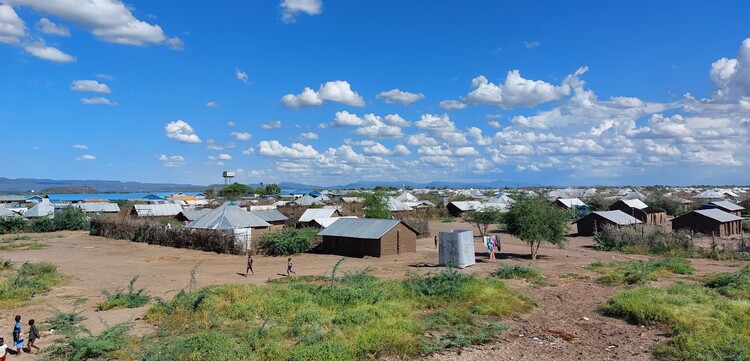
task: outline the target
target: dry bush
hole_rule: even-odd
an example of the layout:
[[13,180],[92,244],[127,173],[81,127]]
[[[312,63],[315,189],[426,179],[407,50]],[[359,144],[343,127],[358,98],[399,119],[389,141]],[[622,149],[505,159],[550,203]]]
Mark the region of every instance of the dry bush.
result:
[[92,219],[90,234],[115,239],[126,239],[131,241],[171,247],[192,249],[220,253],[234,254],[238,255],[246,252],[242,244],[236,240],[232,230],[210,230],[190,228],[175,228],[168,230],[156,222],[138,220],[122,217],[103,217]]

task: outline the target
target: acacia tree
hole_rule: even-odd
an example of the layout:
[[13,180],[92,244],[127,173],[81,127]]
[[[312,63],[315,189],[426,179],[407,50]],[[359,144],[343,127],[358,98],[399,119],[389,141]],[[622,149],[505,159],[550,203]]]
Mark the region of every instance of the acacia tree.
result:
[[556,207],[549,202],[542,198],[518,197],[503,216],[508,232],[530,245],[531,256],[532,260],[536,260],[539,247],[543,242],[554,244],[563,249],[567,243],[568,224],[570,216],[568,212]]
[[499,209],[490,207],[480,210],[470,210],[462,214],[462,218],[469,223],[474,223],[477,227],[481,236],[484,236],[487,232],[488,229],[491,224],[497,224],[502,222],[502,214]]
[[365,218],[375,218],[388,219],[393,218],[390,211],[385,197],[385,193],[381,190],[371,193],[366,193],[362,195],[364,199],[363,205],[365,212]]
[[246,185],[237,183],[233,183],[224,187],[219,190],[218,194],[231,200],[237,200],[242,196],[248,193],[251,188]]

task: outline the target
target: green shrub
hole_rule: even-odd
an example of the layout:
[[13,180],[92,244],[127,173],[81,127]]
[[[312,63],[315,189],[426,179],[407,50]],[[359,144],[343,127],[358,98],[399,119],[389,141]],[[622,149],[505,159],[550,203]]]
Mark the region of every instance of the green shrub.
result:
[[285,228],[280,230],[264,233],[258,244],[258,248],[261,253],[272,256],[285,256],[297,254],[309,251],[314,240],[317,234],[318,230],[314,228],[304,228],[300,229],[290,228]]
[[62,312],[57,309],[53,316],[45,320],[48,329],[52,330],[56,333],[66,336],[74,336],[81,332],[85,332],[85,327],[79,324],[87,318],[81,316],[81,312],[77,312],[73,311],[69,312]]
[[599,309],[602,314],[623,319],[630,323],[641,325],[660,323],[670,326],[673,336],[669,339],[656,345],[652,350],[658,360],[750,360],[750,335],[747,331],[750,326],[750,303],[748,299],[729,300],[710,289],[699,285],[687,285],[679,282],[667,288],[642,287],[622,292],[614,296]]
[[597,281],[600,283],[609,285],[624,284],[641,284],[656,280],[657,276],[664,274],[693,274],[693,268],[686,259],[675,257],[670,258],[652,259],[647,262],[641,261],[613,262],[605,263],[598,261],[592,263],[585,268],[603,275]]
[[70,206],[67,206],[55,214],[54,221],[56,225],[56,230],[69,230],[73,231],[82,230],[89,230],[89,220],[85,213],[82,209]]
[[598,249],[602,250],[666,256],[677,256],[688,257],[696,255],[697,252],[694,247],[690,235],[684,232],[669,232],[658,226],[652,227],[645,226],[640,229],[629,227],[617,227],[609,225],[605,225],[602,230],[596,233],[594,238]]
[[134,284],[139,277],[137,276],[132,278],[128,286],[127,291],[120,289],[110,293],[109,291],[103,290],[102,293],[107,297],[104,301],[97,305],[97,310],[102,311],[117,308],[137,308],[149,302],[152,297],[146,293],[145,289],[142,288],[137,290],[134,289]]
[[48,263],[34,263],[26,262],[16,270],[9,269],[0,273],[0,307],[12,308],[22,306],[27,303],[36,295],[48,292],[51,288],[62,280],[62,275],[57,272],[57,268],[54,264]]
[[545,284],[546,282],[539,269],[534,268],[530,266],[512,265],[502,265],[490,274],[493,275],[491,276],[502,279],[524,279],[532,283],[539,284]]
[[22,232],[26,225],[26,220],[19,216],[2,216],[0,219],[0,234],[17,233]]
[[133,353],[128,344],[128,337],[125,333],[132,328],[132,323],[124,323],[106,328],[103,332],[96,336],[92,336],[90,332],[84,328],[80,328],[80,331],[65,338],[58,338],[54,340],[52,346],[46,349],[46,353],[56,360],[68,360],[73,361],[97,359],[115,360],[127,357],[132,359]]
[[748,266],[735,273],[721,273],[713,275],[706,280],[704,284],[707,287],[715,289],[721,294],[727,297],[735,299],[750,299],[750,266]]
[[33,220],[28,224],[27,229],[30,232],[36,233],[49,232],[53,232],[57,231],[57,223],[54,219],[45,217],[40,217],[42,218],[37,218]]

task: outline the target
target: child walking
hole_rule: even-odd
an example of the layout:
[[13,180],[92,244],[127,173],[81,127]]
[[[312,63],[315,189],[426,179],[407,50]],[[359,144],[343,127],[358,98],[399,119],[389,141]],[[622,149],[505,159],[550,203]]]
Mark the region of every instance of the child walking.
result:
[[41,337],[35,325],[35,323],[34,319],[30,319],[28,322],[29,328],[29,333],[28,340],[29,338],[28,349],[28,353],[32,353],[32,348],[37,350],[38,352],[40,348],[35,345],[36,338],[37,339]]
[[18,354],[23,352],[24,345],[24,341],[22,333],[21,315],[15,315],[15,323],[12,334],[13,338],[13,346]]
[[290,276],[290,273],[294,273],[296,276],[296,272],[293,271],[293,263],[291,258],[292,257],[288,258],[287,271],[287,276]]
[[253,266],[253,263],[254,261],[251,254],[249,253],[248,252],[247,264],[246,273],[245,271],[245,276],[247,276],[249,270],[254,276]]

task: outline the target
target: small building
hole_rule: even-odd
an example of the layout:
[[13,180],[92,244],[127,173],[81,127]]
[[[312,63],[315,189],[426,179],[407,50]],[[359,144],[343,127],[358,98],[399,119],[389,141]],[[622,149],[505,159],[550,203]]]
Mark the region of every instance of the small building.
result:
[[611,205],[609,210],[620,210],[640,220],[646,224],[653,224],[658,225],[665,224],[667,220],[667,213],[664,209],[656,207],[650,207],[639,199],[621,199]]
[[482,208],[482,203],[478,201],[455,201],[448,203],[446,207],[450,215],[454,217],[459,217],[465,212],[471,210],[478,210]]
[[250,211],[250,213],[265,221],[270,224],[270,230],[276,230],[280,229],[284,227],[288,218],[283,214],[276,209],[268,209],[266,210],[260,210]]
[[732,214],[736,216],[741,216],[742,212],[745,208],[737,204],[727,201],[713,201],[701,207],[701,209],[717,208],[727,213]]
[[390,212],[406,212],[413,211],[413,209],[409,206],[400,201],[399,201],[392,197],[388,197],[386,201]]
[[311,222],[312,226],[319,228],[326,228],[332,224],[336,221],[340,219],[351,218],[359,218],[355,216],[343,216],[341,217],[317,218],[316,218]]
[[672,220],[672,226],[673,230],[685,229],[697,233],[721,237],[727,237],[742,233],[742,218],[723,211],[717,208],[712,209],[695,210]]
[[270,224],[231,202],[225,202],[225,203],[209,212],[197,219],[189,223],[186,227],[191,228],[209,229],[232,230],[234,233],[236,241],[242,245],[246,251],[252,249],[252,243],[253,237],[257,238],[270,228]]
[[590,236],[597,232],[602,231],[605,225],[611,225],[616,227],[631,226],[644,223],[638,219],[619,210],[615,210],[611,211],[595,211],[572,223],[577,224],[578,236]]
[[299,217],[298,222],[298,226],[301,227],[313,226],[312,221],[317,218],[324,218],[339,217],[343,214],[336,208],[309,208]]
[[90,203],[87,202],[83,203],[75,203],[71,206],[81,209],[85,213],[108,213],[112,214],[115,213],[119,213],[120,209],[117,203],[104,202]]
[[386,219],[352,218],[344,218],[336,221],[317,234],[323,238],[320,248],[324,253],[355,257],[371,256],[376,257],[407,253],[416,253],[416,244],[417,232],[398,220]]
[[451,265],[460,268],[464,268],[475,264],[476,263],[473,233],[471,230],[456,230],[449,232],[440,232],[439,235],[440,240],[439,245],[439,265]]
[[24,213],[24,217],[29,218],[39,218],[46,217],[53,218],[54,216],[55,208],[48,198],[44,198],[43,200],[35,205]]
[[686,199],[680,199],[681,208],[684,213],[686,213],[692,210],[693,210],[694,205],[694,201]]
[[138,217],[174,217],[178,214],[184,210],[180,204],[170,203],[163,203],[161,204],[135,204],[132,209],[130,215]]
[[561,208],[573,210],[577,209],[577,207],[582,206],[587,206],[584,202],[577,198],[557,198],[554,202],[555,205]]
[[200,209],[198,210],[185,210],[179,213],[175,217],[175,219],[180,222],[191,222],[199,218],[207,213],[211,211],[211,209]]

